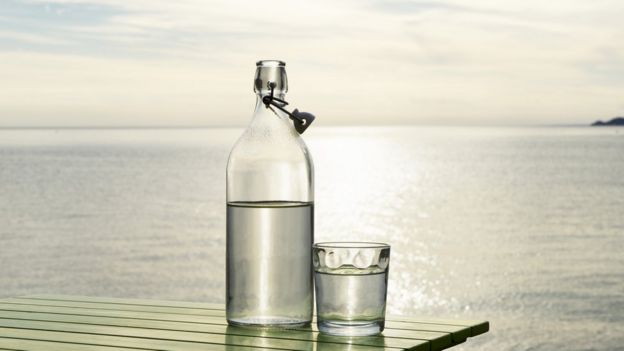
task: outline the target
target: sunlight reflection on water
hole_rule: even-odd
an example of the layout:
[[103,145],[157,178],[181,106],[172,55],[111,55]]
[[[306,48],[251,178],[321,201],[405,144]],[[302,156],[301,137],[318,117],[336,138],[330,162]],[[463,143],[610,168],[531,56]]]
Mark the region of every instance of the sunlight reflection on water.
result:
[[[624,207],[624,136],[610,129],[570,128],[311,128],[304,137],[313,155],[316,178],[316,241],[359,240],[389,242],[392,246],[388,308],[389,313],[491,320],[492,332],[455,349],[572,350],[596,348],[617,350],[624,344],[624,256],[624,219],[619,211]],[[224,175],[228,152],[241,130],[226,129],[156,130],[0,130],[0,267],[0,296],[11,296],[36,293],[56,293],[223,302],[224,291],[225,195]]]

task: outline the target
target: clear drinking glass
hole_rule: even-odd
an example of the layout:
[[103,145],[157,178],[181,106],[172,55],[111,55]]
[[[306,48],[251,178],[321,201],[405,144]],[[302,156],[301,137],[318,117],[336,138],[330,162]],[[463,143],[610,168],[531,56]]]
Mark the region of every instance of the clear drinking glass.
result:
[[313,248],[313,262],[315,273],[317,316],[318,329],[322,332],[330,335],[351,336],[360,336],[380,334],[384,329],[390,250],[390,245],[382,243],[354,242],[327,242],[315,244]]

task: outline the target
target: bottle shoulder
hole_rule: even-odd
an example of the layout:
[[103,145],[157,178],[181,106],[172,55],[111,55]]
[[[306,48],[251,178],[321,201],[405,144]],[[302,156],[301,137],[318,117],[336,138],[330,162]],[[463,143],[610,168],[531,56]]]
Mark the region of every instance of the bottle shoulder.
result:
[[293,135],[283,131],[267,130],[248,128],[241,136],[233,147],[229,157],[226,172],[227,202],[264,202],[268,201],[309,202],[314,200],[314,170],[312,160],[306,145],[298,134]]
[[[252,124],[245,130],[235,143],[231,149],[228,161],[228,166],[237,161],[257,161],[268,162],[272,161],[277,162],[307,162],[312,163],[310,152],[304,141],[294,129],[290,126],[280,126],[280,128],[275,128],[271,126]],[[281,123],[288,123],[288,121],[278,121]]]

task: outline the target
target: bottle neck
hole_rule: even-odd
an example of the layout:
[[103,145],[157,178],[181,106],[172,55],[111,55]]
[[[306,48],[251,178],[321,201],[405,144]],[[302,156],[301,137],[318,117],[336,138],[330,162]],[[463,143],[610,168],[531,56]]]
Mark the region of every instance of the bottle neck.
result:
[[285,99],[285,95],[288,90],[288,83],[285,69],[285,65],[282,61],[270,60],[266,60],[257,62],[257,67],[254,78],[254,91],[256,94],[256,104],[254,116],[255,121],[267,120],[267,124],[271,122],[268,120],[288,120],[288,115],[273,106],[267,107],[263,101],[263,97],[268,96],[273,92],[273,97],[280,99]]

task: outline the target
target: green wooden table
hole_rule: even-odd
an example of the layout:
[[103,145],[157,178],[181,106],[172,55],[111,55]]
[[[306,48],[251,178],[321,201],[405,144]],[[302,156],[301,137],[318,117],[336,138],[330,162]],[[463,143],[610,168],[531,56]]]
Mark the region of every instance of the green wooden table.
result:
[[201,303],[48,295],[37,295],[17,298],[0,299],[0,350],[59,351],[169,350],[173,351],[250,350],[349,350],[353,351],[380,350],[442,350],[464,342],[467,338],[488,332],[489,322],[433,319],[398,316],[388,316],[383,336],[363,337],[333,337],[319,334],[315,326],[307,329],[291,330],[264,330],[228,327],[224,315],[223,306]]

